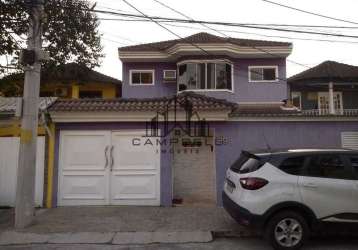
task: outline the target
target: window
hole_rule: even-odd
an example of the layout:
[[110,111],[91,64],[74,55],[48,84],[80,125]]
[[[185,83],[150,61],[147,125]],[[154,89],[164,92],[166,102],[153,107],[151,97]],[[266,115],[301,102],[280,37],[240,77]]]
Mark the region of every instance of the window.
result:
[[328,178],[339,179],[351,179],[352,177],[346,169],[339,155],[335,155],[331,154],[333,155],[325,155],[313,156],[311,157],[307,167],[306,174],[307,176],[316,177]]
[[278,78],[278,67],[276,66],[249,66],[249,81],[252,82],[274,82],[278,81],[277,76]]
[[130,84],[133,85],[154,85],[154,70],[130,70]]
[[79,91],[79,98],[102,98],[102,91]]
[[296,107],[300,109],[302,109],[301,104],[301,92],[291,92],[291,98],[292,104]]
[[163,73],[163,77],[164,79],[168,79],[171,80],[176,79],[176,70],[164,70]]
[[232,90],[232,66],[230,63],[222,62],[205,62],[199,63],[190,62],[178,65],[178,83],[179,91],[188,90]]
[[280,167],[281,170],[289,174],[295,175],[299,175],[303,172],[302,171],[304,164],[305,158],[304,156],[301,156],[297,157],[293,157],[285,159],[281,164]]
[[40,93],[40,97],[53,97],[54,96],[54,92],[52,91],[41,91]]

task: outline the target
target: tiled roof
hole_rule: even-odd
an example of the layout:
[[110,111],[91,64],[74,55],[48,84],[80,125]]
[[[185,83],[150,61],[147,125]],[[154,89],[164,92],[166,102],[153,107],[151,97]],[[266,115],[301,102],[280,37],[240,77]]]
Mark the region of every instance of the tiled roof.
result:
[[300,115],[300,111],[296,108],[292,106],[288,106],[283,104],[284,103],[257,103],[253,104],[239,104],[237,108],[229,115],[233,117],[250,116],[281,116]]
[[162,51],[168,49],[168,48],[180,43],[192,43],[196,44],[211,43],[230,43],[245,47],[245,46],[249,47],[256,46],[290,46],[291,43],[271,41],[257,40],[246,39],[232,38],[225,38],[213,35],[208,33],[202,32],[180,39],[171,40],[151,43],[130,46],[120,47],[118,51]]
[[[47,69],[42,69],[41,74],[41,83],[47,83],[56,82],[69,83],[75,81],[79,83],[95,82],[100,83],[106,83],[121,84],[121,81],[112,77],[108,76],[96,71],[89,68],[84,65],[82,65],[75,63],[66,64]],[[13,74],[3,77],[0,81],[23,81],[24,77],[24,73],[17,73]]]
[[[168,98],[165,97],[161,98],[147,98],[135,99],[136,98],[125,99],[120,98],[114,99],[60,99],[51,106],[50,111],[61,112],[80,112],[103,111],[164,111],[169,103],[169,109],[174,109],[174,100],[175,96]],[[187,100],[193,106],[193,110],[232,110],[237,104],[224,100],[197,94],[192,92],[185,92],[176,96],[177,100],[177,109],[181,109],[180,104],[184,104]]]
[[[0,97],[0,113],[5,114],[11,114],[15,113],[17,105],[19,104],[20,97]],[[38,105],[40,110],[44,110],[50,106],[56,101],[57,97],[40,97],[39,103]]]
[[314,67],[293,76],[288,79],[289,84],[303,83],[307,82],[309,83],[336,82],[358,82],[358,66],[356,66],[340,63],[333,61],[326,61]]

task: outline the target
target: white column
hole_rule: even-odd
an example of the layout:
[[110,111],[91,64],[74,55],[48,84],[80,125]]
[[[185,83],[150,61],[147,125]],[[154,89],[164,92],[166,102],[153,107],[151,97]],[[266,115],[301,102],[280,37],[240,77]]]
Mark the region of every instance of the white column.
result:
[[331,114],[335,114],[334,99],[333,83],[331,81],[329,84],[329,113]]

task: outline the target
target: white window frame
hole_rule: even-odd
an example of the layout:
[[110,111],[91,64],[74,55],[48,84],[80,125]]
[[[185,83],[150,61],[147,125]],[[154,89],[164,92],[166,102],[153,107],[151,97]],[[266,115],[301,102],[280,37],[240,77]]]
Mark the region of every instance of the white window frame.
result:
[[[225,59],[218,59],[214,60],[187,60],[177,63],[177,70],[179,70],[179,66],[183,64],[189,64],[191,63],[196,64],[196,73],[198,76],[198,64],[203,63],[205,64],[205,89],[190,89],[179,91],[179,84],[177,84],[177,92],[180,93],[187,91],[194,92],[227,92],[234,93],[234,66],[233,62],[230,61]],[[216,63],[223,63],[230,64],[231,66],[231,90],[229,89],[216,89]],[[215,89],[207,89],[207,64],[210,63],[214,63],[214,73],[215,85]],[[199,83],[197,81],[197,87]],[[178,80],[180,80],[179,79],[177,76]],[[179,83],[178,81],[176,82]]]
[[[155,82],[155,70],[153,69],[133,69],[129,70],[129,84],[133,86],[153,86]],[[152,73],[152,83],[148,84],[138,83],[132,83],[132,73]]]
[[297,95],[299,98],[299,100],[300,106],[296,108],[299,108],[301,111],[302,109],[302,93],[298,91],[295,91],[291,92],[291,102],[293,105],[293,95]]
[[[163,70],[163,79],[166,80],[175,80],[177,75],[177,70]],[[174,77],[167,77],[165,76],[166,72],[169,72],[167,71],[174,72]]]
[[[278,66],[276,65],[256,65],[254,66],[248,66],[248,81],[251,83],[258,83],[277,82],[280,80],[278,79],[279,75]],[[270,68],[274,68],[275,70],[275,80],[252,80],[251,77],[251,69],[258,69],[256,68],[265,69]]]

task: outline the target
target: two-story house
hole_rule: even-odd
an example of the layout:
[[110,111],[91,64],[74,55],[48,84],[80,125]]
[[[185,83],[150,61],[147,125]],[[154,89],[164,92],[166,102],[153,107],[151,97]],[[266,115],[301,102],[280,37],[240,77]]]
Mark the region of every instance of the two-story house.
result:
[[291,53],[292,47],[290,43],[229,38],[225,38],[206,33],[201,33],[180,39],[123,47],[118,50],[123,67],[122,99],[58,99],[49,109],[54,126],[53,151],[48,160],[46,206],[95,205],[138,205],[169,206],[173,204],[192,205],[221,205],[221,194],[227,169],[238,157],[241,150],[258,148],[335,147],[354,147],[351,140],[344,140],[358,134],[357,117],[345,117],[338,122],[334,116],[323,119],[303,115],[298,109],[282,102],[288,98],[288,89],[286,80],[286,57]]
[[301,109],[303,113],[321,115],[358,115],[358,66],[349,65],[332,61],[325,61],[325,62],[291,77],[288,79],[288,83],[290,91],[290,96],[293,104],[297,107]]
[[[43,69],[41,73],[40,97],[46,97],[73,98],[115,98],[121,96],[121,81],[91,69],[83,65],[75,63],[66,64],[49,68]],[[24,79],[24,73],[14,73],[6,76],[0,79],[0,90],[4,93],[2,94],[9,97],[22,96],[22,92]]]

